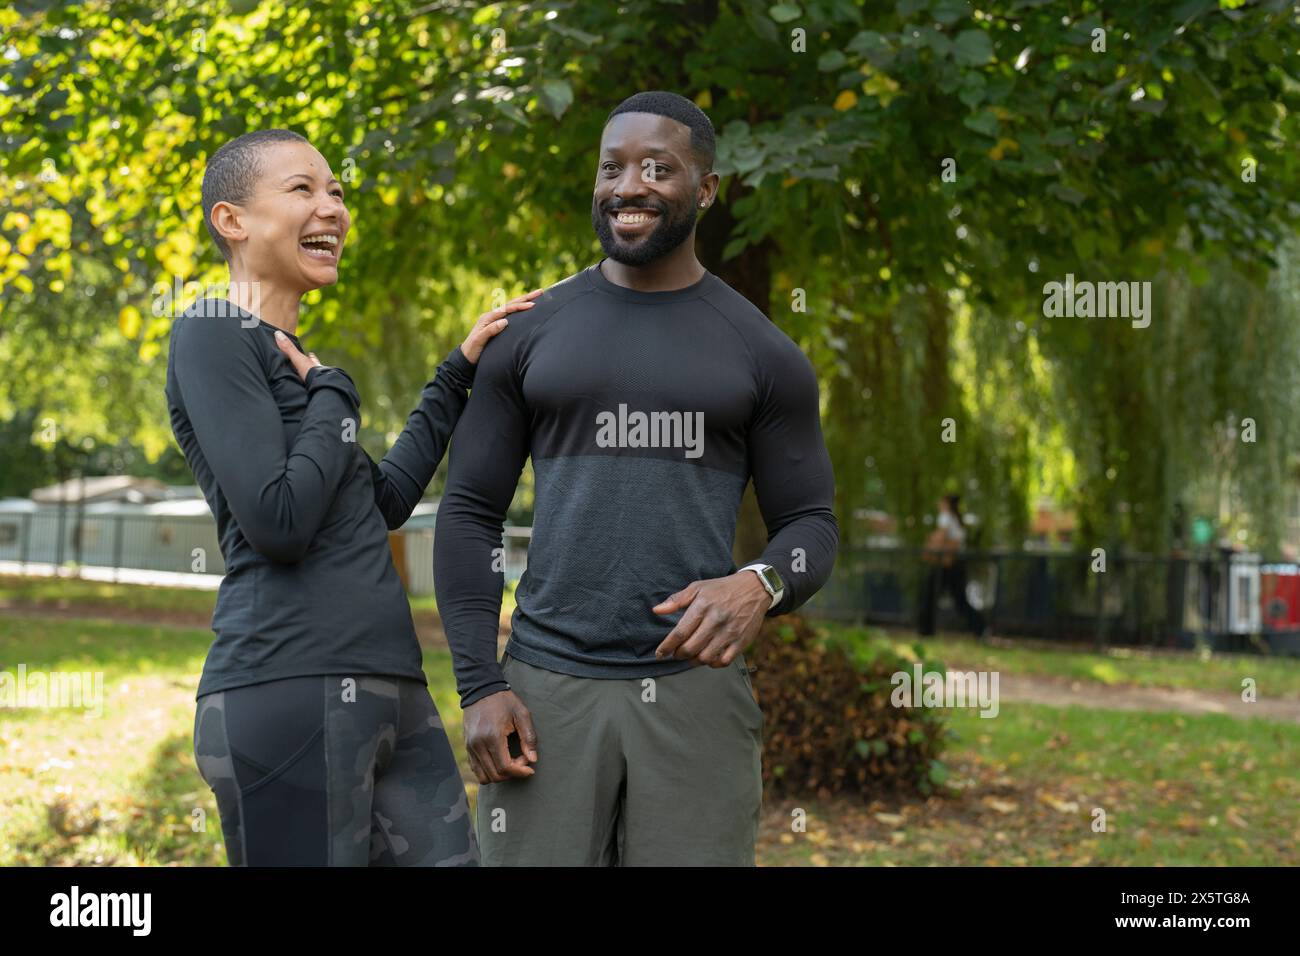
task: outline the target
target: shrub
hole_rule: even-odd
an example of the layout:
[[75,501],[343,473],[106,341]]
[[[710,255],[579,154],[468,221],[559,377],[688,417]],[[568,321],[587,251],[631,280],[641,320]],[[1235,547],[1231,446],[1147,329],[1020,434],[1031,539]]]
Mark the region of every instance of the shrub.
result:
[[942,664],[926,659],[924,646],[896,643],[877,630],[862,628],[829,628],[817,630],[799,616],[767,620],[758,640],[747,654],[747,663],[758,668],[751,678],[764,716],[763,778],[765,790],[775,794],[827,796],[841,792],[873,797],[884,791],[915,790],[928,794],[944,781],[948,770],[938,758],[947,740],[943,710],[892,706],[893,673],[912,670],[914,660],[922,660],[925,671],[942,670]]

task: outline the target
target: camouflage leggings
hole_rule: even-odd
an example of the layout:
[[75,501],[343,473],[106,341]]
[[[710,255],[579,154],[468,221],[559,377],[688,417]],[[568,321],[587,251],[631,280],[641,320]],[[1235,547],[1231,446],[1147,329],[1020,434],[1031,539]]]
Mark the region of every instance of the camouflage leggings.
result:
[[425,866],[478,865],[479,854],[464,785],[438,713],[425,685],[411,679],[370,676],[313,676],[272,681],[209,694],[198,699],[194,744],[198,769],[216,796],[229,863],[233,866]]

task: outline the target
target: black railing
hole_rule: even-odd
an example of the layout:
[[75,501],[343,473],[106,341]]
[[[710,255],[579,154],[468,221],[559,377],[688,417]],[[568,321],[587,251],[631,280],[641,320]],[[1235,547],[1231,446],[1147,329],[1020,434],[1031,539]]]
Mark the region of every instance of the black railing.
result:
[[[1108,553],[1103,570],[1094,555],[1050,551],[992,550],[960,552],[967,578],[966,595],[997,635],[1034,637],[1061,642],[1176,648],[1206,647],[1223,651],[1258,651],[1300,655],[1300,615],[1290,613],[1284,604],[1268,611],[1261,603],[1261,563],[1226,551],[1175,557]],[[921,603],[933,583],[921,548],[854,548],[840,553],[831,580],[804,608],[810,615],[860,623],[916,628],[921,616]],[[943,589],[935,589],[937,628],[946,631],[964,631],[968,624]]]

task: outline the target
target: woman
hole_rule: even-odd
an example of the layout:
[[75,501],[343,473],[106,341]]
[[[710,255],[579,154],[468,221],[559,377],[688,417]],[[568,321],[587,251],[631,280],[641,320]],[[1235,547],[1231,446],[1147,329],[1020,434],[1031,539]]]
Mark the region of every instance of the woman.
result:
[[960,552],[965,547],[966,531],[959,507],[960,497],[953,493],[939,499],[936,526],[928,537],[923,557],[931,566],[925,576],[920,604],[921,610],[918,630],[923,637],[934,634],[934,609],[941,590],[947,590],[957,608],[965,617],[972,633],[981,639],[988,636],[988,627],[981,613],[970,603],[966,593],[967,577],[965,563]]
[[465,403],[477,359],[487,341],[505,326],[507,313],[531,307],[536,291],[481,316],[464,343],[439,366],[393,448],[378,465],[356,443],[360,399],[348,374],[304,354],[296,330],[302,295],[335,282],[350,223],[342,191],[324,158],[301,136],[282,129],[242,135],[212,154],[202,184],[205,224],[230,267],[230,297],[200,300],[172,325],[166,390],[173,431],[213,513],[226,566],[213,618],[215,636],[198,688],[194,744],[199,770],[215,794],[231,865],[477,865],[478,851],[459,770],[427,686],[407,598],[390,556],[387,532],[405,522],[431,478]]

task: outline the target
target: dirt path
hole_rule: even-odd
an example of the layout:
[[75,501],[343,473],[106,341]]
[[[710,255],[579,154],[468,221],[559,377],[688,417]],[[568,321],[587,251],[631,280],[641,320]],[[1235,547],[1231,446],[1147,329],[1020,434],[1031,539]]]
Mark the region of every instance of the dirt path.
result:
[[[1254,703],[1244,703],[1238,695],[1200,690],[1112,685],[1040,675],[1017,675],[1001,672],[999,680],[1000,704],[1022,702],[1058,706],[1078,705],[1085,708],[1155,712],[1161,711],[1194,714],[1222,714],[1241,719],[1260,718],[1300,724],[1300,700],[1261,699]],[[209,628],[211,619],[210,612],[160,611],[147,612],[110,605],[88,605],[81,603],[68,606],[28,605],[0,602],[0,614],[61,619],[104,619],[132,625]],[[425,612],[414,616],[418,636],[422,646],[445,649],[447,645],[439,617],[434,613]],[[509,632],[509,617],[503,616],[498,646],[503,647]]]
[[1014,675],[1002,671],[999,680],[1000,704],[1024,702],[1058,706],[1076,705],[1089,708],[1134,711],[1167,711],[1192,714],[1221,714],[1242,719],[1262,718],[1300,724],[1300,701],[1281,699],[1261,699],[1253,703],[1244,703],[1238,695],[1200,690],[1140,687],[1128,685],[1115,686],[1039,675]]

